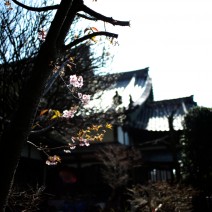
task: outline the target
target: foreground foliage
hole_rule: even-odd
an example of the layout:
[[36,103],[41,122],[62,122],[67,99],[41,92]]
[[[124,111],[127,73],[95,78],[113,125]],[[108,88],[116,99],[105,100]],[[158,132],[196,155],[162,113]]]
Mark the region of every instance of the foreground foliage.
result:
[[28,188],[23,190],[23,189],[16,187],[12,189],[9,197],[8,206],[8,210],[12,211],[21,212],[34,212],[39,211],[41,203],[44,201],[45,197],[45,191],[44,193],[45,187],[41,186],[32,187],[28,186]]
[[192,197],[198,193],[191,187],[187,187],[183,185],[171,185],[167,183],[163,182],[159,182],[157,183],[149,184],[144,186],[144,185],[137,184],[139,185],[134,185],[132,188],[128,189],[128,193],[130,197],[129,202],[133,211],[140,212],[138,211],[147,212],[157,211],[166,212],[174,211],[179,212],[181,211],[186,212],[191,212],[193,207],[192,202]]

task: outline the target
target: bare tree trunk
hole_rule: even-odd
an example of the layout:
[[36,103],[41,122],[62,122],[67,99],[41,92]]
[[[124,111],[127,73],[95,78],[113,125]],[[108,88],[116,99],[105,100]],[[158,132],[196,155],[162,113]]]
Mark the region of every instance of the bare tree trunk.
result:
[[0,176],[0,211],[4,212],[7,204],[9,194],[22,149],[23,146],[27,139],[29,135],[38,104],[43,92],[45,84],[50,74],[52,69],[52,65],[55,61],[60,49],[57,45],[58,26],[63,24],[64,20],[72,5],[72,1],[68,1],[62,0],[60,7],[57,12],[49,30],[45,43],[42,45],[37,58],[35,64],[33,71],[27,86],[24,90],[25,92],[23,96],[22,95],[22,100],[18,109],[14,114],[14,116],[9,127],[4,131],[0,141],[0,154],[1,158],[2,172]]

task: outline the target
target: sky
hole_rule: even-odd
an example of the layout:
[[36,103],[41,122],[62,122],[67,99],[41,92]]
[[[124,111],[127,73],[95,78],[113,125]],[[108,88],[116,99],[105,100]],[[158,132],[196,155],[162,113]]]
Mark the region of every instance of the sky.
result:
[[[85,4],[96,11],[119,20],[130,21],[131,27],[114,27],[109,24],[105,25],[107,30],[119,34],[118,41],[120,46],[116,46],[114,60],[111,67],[113,72],[130,71],[149,67],[149,74],[152,79],[154,96],[154,100],[172,99],[194,95],[194,100],[199,106],[212,107],[212,11],[211,13],[212,4],[212,0],[132,0],[128,1],[120,0],[84,0]],[[92,22],[92,27],[98,27],[99,30],[104,29],[103,23]]]

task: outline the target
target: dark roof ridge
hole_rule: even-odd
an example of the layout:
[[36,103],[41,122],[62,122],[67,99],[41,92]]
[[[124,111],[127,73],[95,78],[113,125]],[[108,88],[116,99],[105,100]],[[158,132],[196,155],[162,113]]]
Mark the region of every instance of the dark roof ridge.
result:
[[194,95],[190,95],[190,96],[181,97],[179,98],[167,99],[161,100],[150,102],[148,103],[152,104],[156,104],[169,103],[173,103],[185,101],[186,102],[192,102],[194,103],[193,99]]
[[149,67],[145,67],[147,68],[140,69],[129,71],[120,72],[108,74],[111,75],[119,75],[123,77],[123,76],[130,77],[131,77],[135,74],[138,76],[146,76],[148,75]]

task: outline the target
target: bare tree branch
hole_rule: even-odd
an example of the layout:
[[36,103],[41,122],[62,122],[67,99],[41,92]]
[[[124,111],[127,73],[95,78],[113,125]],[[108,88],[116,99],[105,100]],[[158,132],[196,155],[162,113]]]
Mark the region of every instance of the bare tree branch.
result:
[[58,9],[59,7],[59,5],[55,5],[43,7],[34,7],[28,6],[16,0],[12,0],[14,3],[23,8],[29,10],[33,11],[40,12],[51,10]]
[[104,36],[102,35],[114,38],[118,38],[118,34],[108,32],[102,31],[98,32],[95,32],[84,36],[78,39],[77,39],[70,43],[65,46],[65,50],[67,50],[80,43],[88,39],[91,39],[92,37],[99,36]]
[[58,122],[58,120],[55,121],[51,123],[51,124],[44,128],[39,130],[33,130],[29,133],[32,134],[40,134],[49,130],[53,128],[53,126],[57,124]]
[[89,20],[96,21],[99,19],[91,17],[90,17],[80,13],[77,13],[77,17],[78,16],[85,19]]
[[104,21],[112,24],[113,25],[128,26],[130,26],[130,22],[128,21],[121,21],[115,20],[111,17],[107,17],[101,14],[96,12],[85,5],[83,5],[81,9],[83,11],[91,16],[95,17],[96,19]]
[[[70,9],[71,11],[73,0],[71,1],[62,1],[60,5],[60,9],[57,12],[55,16],[55,19],[52,21],[51,26],[49,30],[47,35],[46,40],[47,41],[51,42],[55,44],[58,44],[58,40],[61,35],[61,31],[64,31],[63,28],[69,12]],[[59,50],[54,49],[57,51]]]

